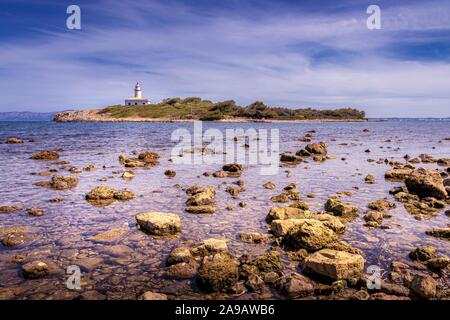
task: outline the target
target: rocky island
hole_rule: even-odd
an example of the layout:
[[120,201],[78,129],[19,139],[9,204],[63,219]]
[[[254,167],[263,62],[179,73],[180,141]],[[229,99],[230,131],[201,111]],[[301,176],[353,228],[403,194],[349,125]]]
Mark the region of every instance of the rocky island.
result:
[[309,108],[295,109],[291,109],[279,107],[270,107],[266,105],[261,101],[257,101],[245,107],[238,106],[235,101],[231,100],[216,103],[196,97],[190,97],[186,98],[168,98],[156,104],[128,105],[116,105],[107,107],[102,109],[80,110],[68,111],[57,113],[53,120],[57,122],[137,122],[192,121],[196,120],[209,121],[233,121],[237,122],[256,121],[321,121],[325,122],[330,121],[350,121],[354,122],[365,121],[365,112],[351,108],[345,108],[329,110],[320,110]]

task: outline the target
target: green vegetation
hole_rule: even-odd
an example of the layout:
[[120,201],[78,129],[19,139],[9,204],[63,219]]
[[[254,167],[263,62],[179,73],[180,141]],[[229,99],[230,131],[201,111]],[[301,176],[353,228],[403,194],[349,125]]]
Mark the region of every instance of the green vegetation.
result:
[[303,120],[326,119],[336,120],[345,119],[365,119],[365,112],[350,108],[345,108],[330,110],[319,110],[310,108],[296,109],[292,109],[266,106],[263,102],[258,101],[253,103],[246,107],[240,107],[232,100],[216,103],[196,97],[189,97],[184,99],[178,98],[169,98],[164,100],[157,104],[153,104],[138,106],[127,106],[117,105],[108,107],[100,111],[101,114],[108,114],[115,118],[127,118],[131,117],[144,118],[167,118],[176,120],[189,119],[197,119],[207,121],[238,118],[246,118],[258,120]]

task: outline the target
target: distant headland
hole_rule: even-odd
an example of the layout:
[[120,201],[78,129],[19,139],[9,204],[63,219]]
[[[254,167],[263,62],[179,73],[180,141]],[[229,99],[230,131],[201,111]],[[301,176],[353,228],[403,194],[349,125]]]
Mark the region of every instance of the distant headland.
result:
[[180,98],[168,98],[158,103],[150,104],[148,99],[142,97],[141,85],[137,82],[134,89],[134,97],[126,99],[124,105],[114,105],[101,109],[68,111],[57,113],[53,120],[57,122],[160,122],[192,121],[196,120],[209,121],[228,121],[232,122],[259,121],[366,121],[365,112],[352,108],[344,108],[329,110],[321,110],[309,108],[293,109],[278,107],[269,107],[259,100],[245,107],[238,106],[234,100],[230,100],[216,103],[196,97]]

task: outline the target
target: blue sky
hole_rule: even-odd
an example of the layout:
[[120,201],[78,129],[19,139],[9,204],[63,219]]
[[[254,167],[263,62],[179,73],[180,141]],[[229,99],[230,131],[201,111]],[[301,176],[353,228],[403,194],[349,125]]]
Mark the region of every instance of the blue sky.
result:
[[[216,101],[234,99],[242,106],[261,99],[271,106],[331,108],[336,107],[353,107],[364,109],[369,117],[450,117],[450,1],[350,1],[224,0],[98,1],[0,0],[0,111],[54,111],[79,108],[96,108],[119,103],[132,94],[134,83],[140,81],[145,97],[155,102],[167,97],[198,96]],[[381,6],[382,30],[366,29],[366,9],[371,3]],[[74,3],[81,7],[81,30],[67,30],[66,25],[66,7]]]

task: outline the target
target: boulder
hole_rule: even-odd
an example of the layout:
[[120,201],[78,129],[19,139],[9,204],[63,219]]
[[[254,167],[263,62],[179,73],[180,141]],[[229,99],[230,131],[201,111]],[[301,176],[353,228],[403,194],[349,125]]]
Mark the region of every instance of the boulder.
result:
[[437,282],[431,276],[427,275],[415,274],[410,285],[411,290],[419,296],[425,299],[432,299],[436,296]]
[[323,142],[318,142],[320,143],[316,143],[308,144],[304,149],[312,154],[321,155],[326,155],[327,153],[327,144],[326,144]]
[[47,264],[41,261],[35,261],[24,264],[22,267],[23,276],[29,279],[35,279],[39,278],[44,277],[49,274],[49,268]]
[[228,252],[228,248],[226,243],[226,239],[222,239],[211,238],[203,240],[203,242],[195,246],[190,250],[191,254],[195,257],[202,257],[219,253],[226,253]]
[[393,203],[385,199],[380,199],[369,203],[368,208],[369,208],[376,211],[383,211],[392,209],[396,207],[397,206]]
[[290,299],[294,299],[303,298],[314,294],[314,284],[311,280],[304,276],[300,274],[296,273],[292,273],[282,280],[279,286],[279,291]]
[[436,256],[438,257],[431,258],[428,260],[426,262],[427,267],[434,270],[440,270],[445,268],[450,264],[450,260],[448,257],[444,256]]
[[86,200],[106,200],[113,199],[116,192],[117,191],[113,189],[108,187],[102,186],[93,189],[87,194],[86,195]]
[[308,218],[312,215],[310,211],[306,210],[299,209],[291,207],[272,207],[266,217],[266,223],[270,223],[274,220],[298,219],[301,219]]
[[309,271],[325,276],[334,280],[347,279],[361,275],[363,273],[365,260],[360,254],[352,254],[347,252],[328,249],[323,249],[306,257],[304,264],[304,268]]
[[407,168],[394,168],[396,169],[391,169],[386,171],[385,173],[385,177],[386,179],[397,180],[401,181],[407,178],[413,171],[413,169]]
[[283,162],[290,162],[295,163],[302,162],[302,160],[301,156],[296,155],[289,152],[285,152],[285,153],[280,154],[280,161]]
[[411,173],[412,174],[405,179],[405,184],[409,192],[417,195],[421,198],[429,197],[433,197],[437,199],[444,199],[448,196],[442,178],[439,173],[439,171],[428,169],[421,168]]
[[324,248],[331,243],[337,240],[337,234],[326,226],[320,221],[312,219],[296,219],[300,221],[294,223],[294,226],[288,229],[283,239],[283,244],[287,247],[294,250],[305,249],[308,251],[316,251]]
[[283,268],[280,257],[280,254],[276,251],[269,251],[269,252],[263,255],[256,258],[248,263],[250,265],[254,266],[260,272],[278,272],[282,270]]
[[436,248],[429,246],[419,246],[413,250],[409,253],[409,257],[413,260],[417,260],[422,262],[430,259],[436,254],[437,250]]
[[335,198],[331,198],[329,199],[328,199],[325,205],[325,210],[332,213],[337,216],[348,217],[357,216],[359,211],[358,207],[355,206],[348,203],[346,203],[339,199]]
[[427,233],[425,234],[435,237],[447,239],[450,239],[450,227],[446,228],[434,228],[425,232]]
[[78,178],[75,176],[53,176],[50,181],[37,182],[35,185],[50,188],[57,190],[65,190],[75,188],[78,184]]
[[138,226],[143,230],[153,235],[166,235],[175,234],[181,231],[181,224],[180,219],[178,215],[174,213],[156,212],[147,212],[135,216]]
[[239,275],[238,266],[239,268],[239,261],[228,254],[217,254],[205,257],[199,270],[198,275],[197,282],[200,289],[207,292],[228,292],[237,283]]
[[31,159],[36,160],[47,160],[45,161],[55,160],[59,159],[59,153],[55,151],[51,151],[45,150],[46,151],[41,151],[35,154],[31,157]]

